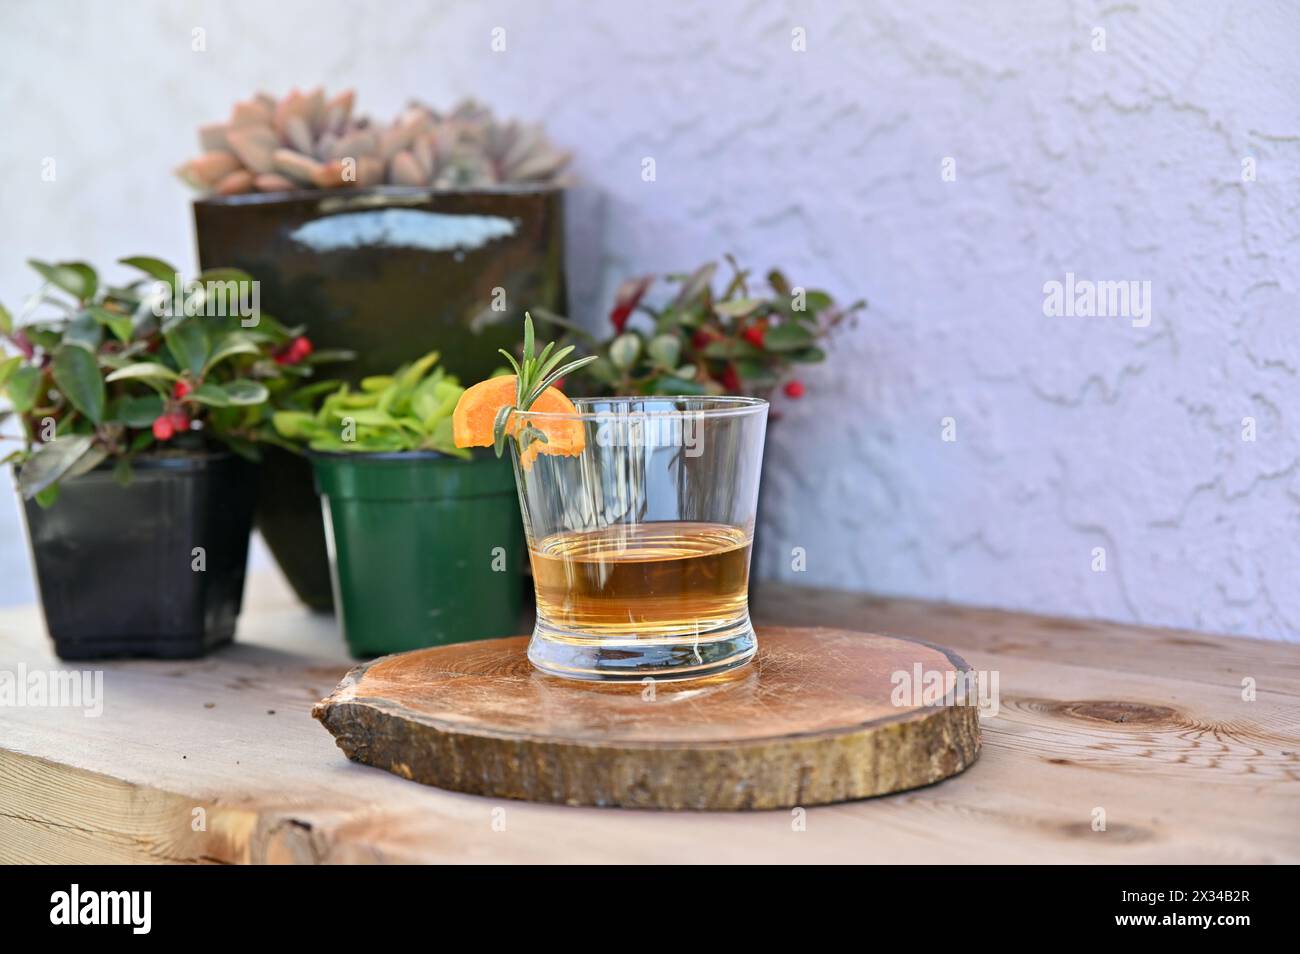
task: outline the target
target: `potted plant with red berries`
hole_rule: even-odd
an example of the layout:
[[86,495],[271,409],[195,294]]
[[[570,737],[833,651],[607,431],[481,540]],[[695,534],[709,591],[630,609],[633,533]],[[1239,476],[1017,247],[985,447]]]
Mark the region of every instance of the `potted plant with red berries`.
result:
[[[566,392],[583,396],[728,394],[770,398],[779,390],[793,400],[804,395],[805,384],[795,376],[798,365],[821,362],[827,357],[823,345],[840,324],[853,319],[867,305],[863,300],[840,308],[827,292],[793,285],[780,270],[772,269],[761,284],[727,255],[731,274],[722,290],[715,290],[717,263],[707,263],[689,274],[664,276],[674,291],[656,304],[648,294],[658,279],[652,274],[629,279],[620,286],[609,316],[614,334],[601,341],[563,317],[535,308],[534,315],[566,328],[568,343],[599,357],[584,368],[581,379],[566,385]],[[638,312],[648,321],[632,323]]]
[[[577,379],[563,384],[566,393],[578,396],[631,395],[736,395],[761,397],[773,402],[770,421],[781,417],[777,393],[792,401],[805,395],[805,384],[797,377],[798,367],[826,360],[825,346],[838,327],[854,321],[867,302],[860,300],[841,308],[826,291],[795,285],[775,267],[760,281],[726,255],[731,274],[721,289],[716,289],[717,263],[707,263],[687,274],[662,276],[669,292],[661,298],[650,293],[660,278],[652,274],[630,278],[620,285],[609,318],[614,333],[602,341],[561,316],[534,307],[533,314],[566,329],[565,342],[599,358],[585,367]],[[754,552],[758,553],[759,533],[755,531]]]
[[260,444],[278,441],[270,422],[273,408],[305,405],[320,386],[305,383],[316,363],[343,355],[314,353],[306,339],[258,311],[256,288],[242,272],[209,273],[183,285],[171,266],[155,258],[122,259],[147,277],[124,287],[108,286],[86,263],[31,263],[46,282],[20,321],[0,306],[0,334],[10,355],[0,362],[0,386],[20,427],[23,446],[5,459],[15,465],[47,627],[62,659],[82,659],[123,655],[193,657],[232,638],[240,607],[257,475],[254,465]]

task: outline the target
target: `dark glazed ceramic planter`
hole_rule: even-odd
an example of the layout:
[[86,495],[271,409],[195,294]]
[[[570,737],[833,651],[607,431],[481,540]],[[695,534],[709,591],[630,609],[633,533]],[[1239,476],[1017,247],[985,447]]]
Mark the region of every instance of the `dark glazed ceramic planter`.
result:
[[[260,194],[197,200],[193,203],[201,268],[236,267],[260,282],[260,307],[289,325],[305,325],[315,347],[355,350],[358,360],[329,373],[351,380],[388,371],[433,349],[441,351],[444,365],[468,384],[488,376],[502,361],[496,349],[515,345],[524,310],[538,306],[565,314],[563,189],[520,187],[444,192],[418,188],[382,187],[373,189]],[[328,564],[318,506],[294,503],[313,494],[305,465],[273,454],[264,469],[256,523],[301,600],[317,610],[330,608]]]
[[[136,460],[130,485],[121,486],[106,466],[62,483],[57,501],[47,510],[28,500],[24,507],[41,604],[57,654],[66,661],[125,656],[192,658],[232,639],[241,605],[256,486],[256,467],[229,453],[201,455]],[[196,569],[196,546],[203,549],[203,569]]]
[[261,450],[262,458],[257,497],[256,522],[272,554],[301,601],[311,609],[320,612],[331,612],[333,603],[324,524],[321,518],[320,503],[313,487],[312,467],[308,458],[273,445],[264,445]]
[[368,657],[437,645],[517,634],[520,627],[523,532],[512,466],[489,451],[467,461],[434,453],[338,453],[311,456],[327,519],[339,620],[349,648],[355,656]]

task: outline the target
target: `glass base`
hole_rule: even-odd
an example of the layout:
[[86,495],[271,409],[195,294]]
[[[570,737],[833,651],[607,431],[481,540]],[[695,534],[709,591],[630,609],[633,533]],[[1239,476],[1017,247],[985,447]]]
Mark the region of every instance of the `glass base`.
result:
[[752,660],[757,650],[757,638],[747,616],[720,629],[686,635],[638,638],[635,634],[601,637],[576,634],[557,629],[543,620],[538,621],[529,645],[528,656],[533,666],[548,674],[565,678],[599,681],[639,681],[649,678],[659,681],[705,678],[743,666]]

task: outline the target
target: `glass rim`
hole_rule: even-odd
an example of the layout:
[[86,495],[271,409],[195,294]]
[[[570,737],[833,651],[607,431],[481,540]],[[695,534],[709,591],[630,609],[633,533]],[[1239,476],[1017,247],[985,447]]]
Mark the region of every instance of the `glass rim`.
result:
[[[509,414],[545,420],[594,421],[612,418],[630,419],[700,417],[711,419],[742,416],[766,412],[770,405],[766,399],[736,396],[690,395],[645,395],[641,396],[583,397],[570,399],[578,410],[574,412],[549,412],[512,408]],[[647,402],[672,402],[676,401],[704,402],[713,406],[684,409],[650,410],[621,410],[616,407],[597,410],[583,409],[593,404],[629,404]]]

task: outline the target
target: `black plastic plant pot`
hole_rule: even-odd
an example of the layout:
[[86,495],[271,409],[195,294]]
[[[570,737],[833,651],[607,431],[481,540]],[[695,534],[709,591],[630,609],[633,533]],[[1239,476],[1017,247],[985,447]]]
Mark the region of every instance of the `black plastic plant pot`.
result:
[[195,658],[233,638],[242,600],[257,478],[255,465],[228,453],[136,459],[131,482],[124,487],[105,466],[62,483],[57,501],[46,510],[29,500],[24,508],[40,597],[48,629],[58,655],[67,661],[123,657]]
[[[442,192],[423,188],[379,187],[370,189],[257,194],[203,199],[193,202],[198,250],[201,268],[239,267],[258,281],[260,308],[289,325],[304,325],[316,349],[348,348],[358,355],[355,361],[329,368],[325,374],[350,380],[386,372],[431,350],[441,350],[442,364],[468,384],[485,378],[503,362],[496,350],[516,345],[523,312],[533,307],[565,314],[564,190],[547,187],[510,187]],[[287,501],[313,497],[305,468],[272,464],[275,483],[265,481],[256,523],[296,592],[310,607],[327,609],[324,534],[318,507],[303,508]]]
[[313,455],[312,460],[327,522],[340,622],[349,649],[360,658],[438,645],[517,634],[520,628],[523,529],[510,461],[486,454],[469,461],[431,453],[342,453]]

